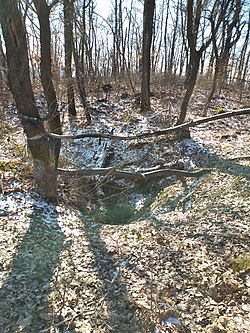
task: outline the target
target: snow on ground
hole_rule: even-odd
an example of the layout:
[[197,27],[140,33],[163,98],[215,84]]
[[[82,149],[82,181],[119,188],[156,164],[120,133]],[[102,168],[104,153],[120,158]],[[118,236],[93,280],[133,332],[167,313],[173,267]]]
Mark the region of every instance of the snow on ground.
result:
[[[237,119],[192,129],[192,139],[172,143],[169,139],[128,142],[110,142],[108,164],[135,170],[163,163],[170,166],[175,165],[190,170],[213,165],[213,172],[197,181],[171,178],[168,182],[160,182],[142,185],[144,192],[120,193],[124,200],[130,199],[129,206],[141,209],[145,203],[145,192],[152,193],[151,202],[140,215],[131,216],[127,223],[121,220],[121,212],[114,211],[111,220],[99,210],[95,216],[61,203],[55,206],[44,202],[31,188],[29,182],[18,178],[16,170],[23,162],[18,160],[12,171],[7,169],[13,153],[13,146],[7,145],[6,139],[0,141],[0,145],[11,148],[1,152],[1,157],[8,154],[7,166],[3,167],[3,191],[0,198],[0,332],[107,333],[181,332],[208,333],[248,333],[250,324],[249,235],[250,226],[249,177],[249,162],[223,161],[227,158],[237,155],[249,154],[249,124],[245,116]],[[120,105],[113,103],[99,106],[92,111],[93,125],[82,129],[83,116],[80,112],[72,128],[78,131],[102,131],[127,134],[160,128],[158,114],[141,115],[131,109],[131,105],[127,103]],[[69,143],[63,142],[62,159],[65,167],[93,167],[105,148],[97,139],[86,139]],[[15,135],[17,128],[14,122],[9,135]],[[6,192],[11,181],[13,187]]]

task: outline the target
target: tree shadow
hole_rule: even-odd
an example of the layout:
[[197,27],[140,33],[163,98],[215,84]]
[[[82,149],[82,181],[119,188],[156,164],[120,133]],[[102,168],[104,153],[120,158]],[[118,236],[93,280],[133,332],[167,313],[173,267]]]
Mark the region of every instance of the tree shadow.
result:
[[35,208],[29,218],[29,227],[26,233],[22,239],[12,262],[11,270],[3,285],[0,290],[0,333],[7,333],[19,332],[32,333],[36,333],[48,329],[51,325],[51,317],[48,302],[48,295],[50,291],[50,282],[60,254],[63,249],[63,245],[64,237],[57,220],[57,215],[53,212],[52,216],[43,214],[41,210]]
[[[117,333],[129,333],[135,332],[139,329],[134,306],[129,299],[127,287],[125,281],[123,281],[121,271],[124,264],[122,257],[118,253],[108,250],[107,246],[101,237],[101,224],[97,224],[94,229],[87,222],[85,225],[86,234],[89,244],[89,249],[94,256],[93,267],[97,274],[101,283],[101,290],[99,290],[100,298],[95,310],[97,310],[96,317],[102,320],[105,327],[105,331]],[[107,312],[107,316],[103,313]]]
[[[156,218],[157,214],[164,214],[176,210],[182,213],[188,212],[193,200],[192,197],[194,189],[211,173],[208,173],[194,180],[188,184],[184,181],[182,181],[181,189],[178,190],[176,195],[171,197],[171,199],[157,211],[153,215],[152,222],[154,226],[164,227],[166,233],[176,230],[183,228],[186,224],[186,222],[176,220],[173,225],[169,222],[166,224],[164,220]],[[200,164],[199,166],[208,168],[212,171],[237,177],[235,178],[234,185],[237,189],[239,179],[250,180],[250,165],[245,165],[238,162],[242,161],[240,157],[236,159],[223,158],[217,154],[209,154],[209,150],[205,148],[204,150],[200,149],[200,143],[194,139],[188,139],[189,143],[198,149],[186,155],[183,149],[184,157],[189,157],[191,161],[194,155],[194,162],[201,160],[198,153],[196,156],[196,151],[204,153],[204,156],[209,156],[209,161]],[[235,235],[235,228],[230,228],[227,223],[220,220],[218,221],[214,220],[213,223],[213,231],[207,230],[203,232],[197,232],[196,228],[194,228],[194,232],[185,236],[200,240],[201,244],[205,243],[212,253],[217,251],[220,252],[222,248],[226,246],[227,243],[235,244],[235,246],[243,245],[248,243],[248,235],[243,235],[240,231]],[[222,200],[221,207],[221,214],[229,215],[234,214],[233,220],[236,221],[242,219],[234,203],[226,202],[225,204]],[[199,209],[207,213],[212,212],[214,208],[218,204],[215,199],[207,202],[205,209],[203,206]],[[223,191],[226,192],[227,188],[221,187],[221,196],[223,199]],[[190,148],[190,145],[186,145],[187,152]],[[176,186],[176,181],[172,185]],[[165,190],[167,194],[168,187]],[[208,193],[210,190],[208,185],[208,187]]]
[[236,176],[240,176],[245,178],[248,180],[250,180],[250,166],[244,165],[238,163],[233,160],[220,158],[219,156],[216,156],[216,160],[213,166],[216,170],[221,172]]

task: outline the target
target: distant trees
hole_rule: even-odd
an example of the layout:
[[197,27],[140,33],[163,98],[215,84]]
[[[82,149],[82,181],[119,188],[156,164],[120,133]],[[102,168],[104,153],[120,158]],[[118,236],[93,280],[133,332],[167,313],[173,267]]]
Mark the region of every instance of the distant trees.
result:
[[[142,59],[145,45],[143,41],[143,11],[148,2],[131,0],[125,1],[118,0],[110,1],[110,12],[108,16],[96,10],[96,2],[92,0],[64,0],[64,11],[62,5],[58,6],[57,12],[51,13],[51,20],[54,26],[64,25],[66,35],[71,34],[71,38],[62,39],[58,33],[57,39],[61,45],[57,45],[58,48],[72,47],[72,51],[65,51],[67,56],[61,62],[65,75],[66,83],[71,80],[66,78],[70,72],[68,64],[71,56],[71,75],[74,73],[71,88],[77,84],[78,92],[83,97],[88,89],[88,85],[98,81],[102,84],[103,78],[109,76],[116,78],[127,76],[137,76],[142,70]],[[197,72],[206,75],[211,68],[215,69],[215,52],[212,36],[212,28],[219,30],[214,32],[219,49],[229,25],[229,21],[233,20],[233,14],[229,14],[236,8],[240,8],[236,12],[239,19],[239,38],[231,48],[226,74],[233,81],[240,77],[239,72],[246,70],[246,78],[249,74],[249,70],[245,66],[250,45],[245,44],[246,48],[242,56],[238,52],[245,37],[247,25],[243,26],[242,22],[248,20],[246,12],[246,1],[238,0],[231,1],[227,0],[220,1],[216,0],[205,1],[201,0],[194,1],[188,0],[160,0],[155,3],[154,22],[150,55],[151,69],[154,73],[166,75],[166,79],[180,76],[185,78],[186,89],[191,81],[191,73],[195,71],[198,53],[200,58]],[[244,69],[239,69],[238,64],[241,57],[241,68],[244,63]],[[188,102],[188,98],[184,98],[183,109]],[[236,33],[234,25],[232,34]],[[234,66],[232,58],[234,53]],[[222,23],[224,19],[224,29]],[[73,29],[73,34],[69,32]],[[57,14],[59,18],[55,18]]]
[[[227,81],[228,75],[228,66],[232,49],[239,39],[241,35],[241,31],[243,27],[241,11],[242,11],[242,1],[238,0],[234,0],[225,2],[223,6],[218,11],[214,10],[210,18],[211,24],[211,29],[212,49],[214,60],[214,72],[212,86],[211,90],[208,97],[205,105],[203,114],[205,115],[210,103],[213,96],[216,91],[218,85],[219,91]],[[216,23],[216,19],[221,21],[220,33],[218,33],[218,23]]]
[[215,0],[210,2],[187,0],[187,9],[186,35],[188,42],[188,53],[189,57],[187,74],[185,79],[186,89],[182,102],[180,113],[177,124],[182,124],[186,118],[187,108],[195,86],[201,63],[204,71],[204,64],[205,60],[204,53],[212,43],[211,51],[215,61],[215,67],[213,75],[213,82],[211,91],[208,97],[206,105],[204,107],[204,115],[216,90],[218,80],[220,79],[220,84],[227,81],[228,75],[228,67],[230,59],[230,55],[232,48],[237,42],[241,36],[242,24],[242,11],[243,1],[239,0],[225,0],[221,1]]
[[[68,86],[67,100],[71,111],[71,102],[77,86],[78,96],[82,104],[86,104],[86,93],[95,86],[102,85],[109,75],[112,79],[126,78],[133,92],[134,92],[133,80],[141,74],[145,63],[142,59],[146,46],[143,40],[143,11],[148,1],[139,1],[132,0],[124,1],[118,0],[110,1],[110,11],[108,16],[96,10],[96,2],[92,0],[64,0],[57,6],[57,11],[51,12],[51,21],[57,34],[52,40],[57,40],[57,50],[64,50],[64,54],[57,54],[61,59],[57,62],[61,67],[59,71]],[[179,122],[183,121],[195,84],[194,77],[200,74],[205,75],[216,70],[216,52],[212,36],[214,35],[220,51],[222,52],[222,43],[226,42],[225,34],[230,35],[229,21],[233,20],[233,10],[237,8],[234,16],[239,18],[238,24],[239,30],[238,39],[231,38],[234,42],[229,53],[229,59],[224,79],[228,82],[227,77],[233,82],[246,82],[250,70],[246,65],[249,49],[249,43],[245,43],[245,47],[240,56],[239,51],[246,35],[247,26],[242,23],[248,20],[246,12],[246,1],[212,0],[207,1],[199,0],[195,1],[187,0],[160,0],[155,3],[154,18],[150,55],[151,72],[165,75],[167,81],[177,77],[185,78],[185,94],[180,112]],[[64,26],[64,39],[59,32],[61,30],[55,26]],[[232,35],[236,34],[236,25],[232,29]]]
[[242,94],[247,81],[247,72],[249,75],[250,61],[250,52],[249,48],[250,42],[250,10],[249,8],[248,15],[248,20],[247,29],[243,43],[239,57],[237,64],[237,68],[235,78],[236,76],[236,80],[240,87],[240,99],[242,98]]
[[[204,110],[204,115],[215,92],[225,88],[229,83],[239,85],[241,98],[245,88],[249,87],[250,77],[250,30],[248,0],[158,0],[134,1],[110,0],[110,11],[108,15],[96,10],[96,0],[0,0],[0,20],[2,31],[0,42],[0,81],[4,80],[6,64],[8,69],[8,83],[13,94],[28,141],[28,145],[33,156],[36,182],[40,191],[50,198],[56,198],[56,171],[60,148],[60,140],[46,136],[46,131],[61,134],[61,127],[59,109],[59,99],[65,99],[70,114],[76,115],[75,103],[78,98],[84,108],[87,104],[87,92],[99,89],[105,83],[121,80],[128,83],[134,94],[136,81],[141,78],[141,111],[150,110],[150,78],[152,73],[159,75],[171,86],[175,78],[182,80],[184,89],[177,124],[181,124],[185,121],[189,103],[199,75],[212,77],[212,85]],[[42,89],[47,103],[46,129],[43,117],[39,113],[35,100],[35,93]],[[87,121],[92,122],[89,115],[86,111]]]

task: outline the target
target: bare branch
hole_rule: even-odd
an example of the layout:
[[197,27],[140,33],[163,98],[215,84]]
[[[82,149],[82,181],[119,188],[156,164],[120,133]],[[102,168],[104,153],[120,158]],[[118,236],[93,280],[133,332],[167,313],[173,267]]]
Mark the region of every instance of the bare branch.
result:
[[201,118],[197,120],[186,123],[161,130],[151,132],[139,133],[141,134],[127,136],[106,134],[102,133],[84,133],[73,135],[59,135],[52,133],[47,133],[50,137],[58,138],[63,140],[68,139],[77,139],[89,137],[96,138],[105,138],[115,140],[126,140],[139,139],[149,137],[161,136],[175,132],[182,131],[188,128],[191,128],[201,124],[218,120],[234,116],[245,115],[250,114],[250,108],[246,109],[241,109],[223,113],[216,115],[208,117]]
[[212,169],[203,169],[196,171],[187,171],[174,169],[164,168],[156,170],[144,172],[133,172],[118,170],[112,167],[107,168],[98,168],[79,170],[67,170],[59,168],[58,170],[58,174],[72,177],[73,176],[77,177],[94,175],[107,176],[118,179],[141,180],[148,180],[157,178],[161,178],[169,176],[173,176],[173,175],[181,177],[193,177],[197,178],[202,176],[207,173],[211,172]]
[[61,1],[62,0],[53,0],[49,6],[50,11],[55,5]]

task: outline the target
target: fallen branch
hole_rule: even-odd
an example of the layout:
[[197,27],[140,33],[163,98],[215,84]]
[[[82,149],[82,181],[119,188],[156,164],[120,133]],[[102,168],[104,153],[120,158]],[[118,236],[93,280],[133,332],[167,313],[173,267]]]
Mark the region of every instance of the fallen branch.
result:
[[197,120],[186,123],[161,130],[150,132],[146,132],[135,135],[124,136],[120,135],[116,135],[100,133],[83,133],[72,135],[60,135],[52,133],[47,133],[49,136],[63,140],[68,139],[79,139],[88,137],[97,138],[106,138],[112,140],[129,140],[150,137],[160,136],[184,130],[188,128],[194,127],[201,124],[218,120],[234,116],[245,115],[250,114],[250,109],[239,109],[241,110],[236,110],[208,117],[201,118]]
[[73,176],[77,177],[86,176],[96,175],[105,176],[109,176],[112,178],[120,179],[139,180],[148,180],[162,177],[171,176],[175,175],[181,177],[193,177],[197,178],[202,176],[207,173],[211,172],[211,169],[203,169],[196,171],[188,171],[173,169],[165,168],[144,172],[133,172],[118,170],[112,167],[107,168],[98,168],[79,170],[69,170],[58,168],[58,174],[72,177]]
[[237,160],[250,160],[250,155],[247,155],[243,156],[237,156],[225,159],[228,160],[232,161]]

